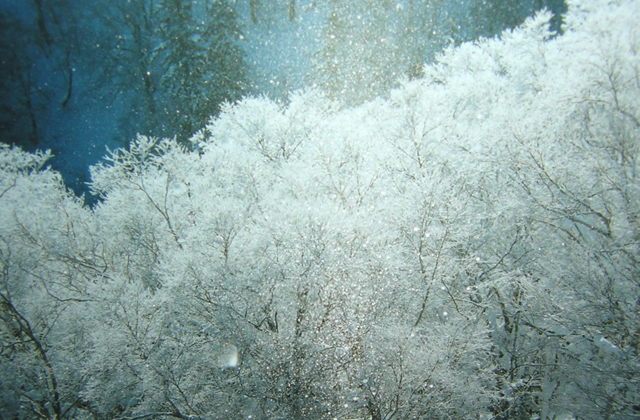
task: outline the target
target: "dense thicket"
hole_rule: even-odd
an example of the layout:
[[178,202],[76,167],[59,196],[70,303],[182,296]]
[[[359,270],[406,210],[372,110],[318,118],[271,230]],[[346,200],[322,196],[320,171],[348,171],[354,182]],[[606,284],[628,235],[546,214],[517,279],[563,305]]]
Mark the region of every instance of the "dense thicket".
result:
[[607,1],[589,0],[571,5],[562,37],[548,32],[549,13],[541,13],[498,39],[488,39],[448,49],[424,75],[394,91],[391,98],[346,108],[314,90],[296,94],[285,107],[258,97],[227,108],[191,139],[200,151],[189,151],[175,141],[142,136],[92,169],[93,188],[103,201],[91,210],[66,193],[56,172],[43,168],[48,155],[0,148],[0,382],[1,410],[6,417],[107,418],[476,419],[636,418],[639,412],[640,205],[638,171],[640,136],[639,34],[635,27],[640,5],[632,0]]

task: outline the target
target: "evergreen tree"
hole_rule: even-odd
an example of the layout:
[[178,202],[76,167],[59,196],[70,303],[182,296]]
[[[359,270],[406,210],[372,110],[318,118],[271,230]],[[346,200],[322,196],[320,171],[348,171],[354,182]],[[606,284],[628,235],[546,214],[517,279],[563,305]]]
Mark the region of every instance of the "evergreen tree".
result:
[[208,100],[200,112],[202,121],[211,116],[219,113],[223,103],[236,101],[245,94],[247,83],[246,69],[247,65],[245,61],[244,52],[239,43],[241,36],[241,29],[238,23],[237,17],[231,5],[225,0],[215,0],[207,4],[206,11],[206,20],[203,28],[202,41],[205,48],[204,66],[209,70],[204,81],[205,88],[208,93]]
[[200,22],[196,16],[195,4],[190,0],[163,0],[158,11],[161,34],[162,73],[161,80],[163,103],[162,113],[167,117],[167,122],[172,131],[181,136],[189,136],[202,127],[210,116],[217,114],[222,103],[239,99],[243,93],[245,64],[242,50],[237,43],[240,30],[233,10],[226,0],[215,0],[205,4],[204,18]]
[[394,5],[388,1],[371,4],[366,1],[357,1],[333,0],[325,32],[325,44],[316,56],[317,64],[317,73],[315,77],[320,87],[332,97],[339,98],[352,105],[373,97],[389,88],[398,78],[397,68],[398,44],[392,39],[393,35],[389,28]]
[[0,135],[2,143],[15,144],[31,149],[36,146],[39,140],[39,118],[35,96],[36,89],[33,75],[34,55],[34,48],[28,45],[34,42],[34,33],[18,20],[12,19],[4,13],[0,13]]
[[353,1],[341,0],[331,0],[331,9],[325,29],[324,45],[316,55],[316,72],[314,76],[320,87],[332,96],[353,104],[384,95],[404,77],[413,78],[420,76],[423,65],[457,36],[459,12],[442,4],[438,0],[390,1],[373,2],[364,0]]
[[163,53],[161,82],[163,101],[163,113],[171,130],[181,134],[189,134],[196,123],[193,115],[196,109],[200,108],[202,97],[201,87],[204,79],[203,52],[197,38],[198,34],[192,14],[191,0],[164,0],[160,2],[158,12],[161,34],[161,42],[159,50]]

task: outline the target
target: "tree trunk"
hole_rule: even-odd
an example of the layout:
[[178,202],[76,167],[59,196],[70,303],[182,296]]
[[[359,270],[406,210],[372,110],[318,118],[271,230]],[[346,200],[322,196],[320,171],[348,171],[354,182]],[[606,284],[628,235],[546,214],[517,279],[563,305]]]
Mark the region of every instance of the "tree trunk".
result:
[[289,20],[291,21],[295,21],[296,17],[296,1],[294,0],[290,0],[289,7]]
[[252,23],[255,24],[257,23],[257,14],[258,0],[250,0],[250,12]]

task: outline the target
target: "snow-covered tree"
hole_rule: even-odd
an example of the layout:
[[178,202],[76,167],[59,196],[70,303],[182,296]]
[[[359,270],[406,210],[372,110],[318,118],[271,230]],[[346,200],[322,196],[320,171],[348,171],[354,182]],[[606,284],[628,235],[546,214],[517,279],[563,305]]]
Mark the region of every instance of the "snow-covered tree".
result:
[[54,171],[42,169],[47,156],[1,148],[0,232],[2,356],[3,410],[19,417],[35,413],[44,418],[354,418],[517,419],[575,417],[630,419],[638,415],[638,301],[638,119],[637,2],[592,0],[571,4],[561,37],[550,31],[551,13],[542,12],[498,37],[449,47],[421,78],[403,82],[389,97],[347,108],[314,89],[293,94],[285,105],[261,97],[224,105],[219,115],[192,137],[193,151],[175,140],[138,136],[128,147],[111,152],[105,163],[92,168],[92,187],[102,201],[89,210],[67,195]]
[[0,331],[1,389],[0,410],[9,417],[32,417],[56,419],[74,418],[82,401],[82,394],[87,378],[78,365],[92,344],[79,321],[92,298],[88,292],[88,281],[98,278],[102,268],[98,249],[91,249],[88,228],[90,221],[90,210],[82,208],[79,200],[66,192],[60,176],[56,172],[42,168],[50,153],[29,154],[19,149],[2,146],[0,150],[0,221]]

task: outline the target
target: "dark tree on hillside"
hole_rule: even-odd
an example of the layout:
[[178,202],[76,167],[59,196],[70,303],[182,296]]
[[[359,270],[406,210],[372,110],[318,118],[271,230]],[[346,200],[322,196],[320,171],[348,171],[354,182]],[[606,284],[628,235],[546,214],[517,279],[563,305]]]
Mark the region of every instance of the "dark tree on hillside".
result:
[[[237,42],[240,32],[234,12],[226,0],[216,0],[205,3],[205,10],[195,10],[192,0],[165,0],[160,3],[160,8],[158,13],[162,39],[159,50],[162,58],[162,70],[160,82],[162,88],[163,106],[162,112],[172,131],[183,136],[188,136],[203,126],[209,117],[218,113],[222,103],[239,99],[244,92],[245,66],[243,52]],[[196,15],[203,12],[204,18],[198,19]]]
[[250,0],[250,12],[252,23],[256,24],[258,21],[257,14],[258,4],[258,0]]
[[65,108],[74,97],[73,70],[77,63],[77,56],[81,48],[81,43],[77,33],[79,18],[77,11],[70,8],[68,0],[57,0],[46,2],[38,0],[28,4],[24,8],[33,7],[32,19],[22,16],[11,16],[6,10],[0,14],[0,110],[0,131],[2,135],[2,142],[30,148],[38,146],[46,137],[47,117],[43,111]]
[[528,10],[524,9],[521,5],[522,2],[518,0],[476,0],[471,7],[471,14],[475,20],[474,31],[474,37],[480,36],[489,37],[496,35],[506,28],[513,28],[522,22],[527,15]]
[[207,118],[219,112],[221,103],[238,100],[244,95],[247,84],[246,65],[244,52],[239,43],[241,29],[238,23],[236,14],[226,0],[215,0],[207,4],[206,13],[206,20],[202,29],[202,42],[205,49],[204,65],[207,71],[204,83],[207,88],[207,97],[201,112],[203,118]]
[[289,5],[289,19],[290,21],[294,21],[296,18],[296,0],[290,0]]
[[161,38],[159,50],[162,54],[160,84],[162,89],[163,107],[162,111],[171,129],[188,134],[191,130],[194,124],[192,117],[199,107],[197,97],[204,77],[203,54],[197,39],[197,29],[193,24],[191,0],[161,0],[158,13],[161,32]]
[[26,148],[33,148],[38,142],[38,122],[34,105],[34,90],[32,72],[33,59],[29,53],[27,47],[32,34],[28,29],[18,21],[11,19],[4,14],[0,14],[0,134],[3,142],[16,144]]
[[99,67],[103,74],[103,80],[110,82],[111,101],[118,99],[127,103],[129,111],[121,117],[120,123],[122,135],[126,137],[133,137],[137,131],[148,134],[162,135],[162,122],[158,116],[159,102],[156,92],[160,89],[157,68],[157,36],[158,28],[155,19],[154,1],[145,0],[134,0],[130,2],[119,2],[112,5],[106,4],[93,10],[95,19],[99,19],[102,32],[99,52],[103,53]]
[[419,0],[407,2],[382,1],[376,2],[365,1],[330,0],[331,8],[324,31],[323,47],[315,54],[316,66],[314,81],[331,96],[353,104],[385,94],[403,77],[413,78],[419,76],[424,64],[446,45],[456,32],[455,17],[437,0]]
[[131,111],[124,113],[121,120],[122,135],[129,139],[134,137],[136,132],[158,136],[169,136],[178,135],[183,140],[204,125],[209,117],[217,113],[222,102],[236,100],[242,96],[245,77],[245,64],[243,52],[237,42],[240,37],[240,29],[233,9],[227,0],[210,0],[202,3],[189,0],[134,0],[126,3],[108,4],[93,13],[101,20],[102,37],[104,45],[102,52],[112,51],[112,57],[104,57],[101,65],[104,70],[105,80],[111,80],[113,97],[126,104]]
[[561,16],[566,12],[567,8],[565,0],[531,0],[527,1],[517,0],[473,0],[470,10],[470,20],[473,24],[473,29],[469,35],[473,38],[480,36],[489,37],[500,34],[505,28],[513,28],[519,25],[529,16],[542,9],[547,9],[553,13],[554,17],[551,22],[551,29],[556,32],[560,30],[561,20]]

